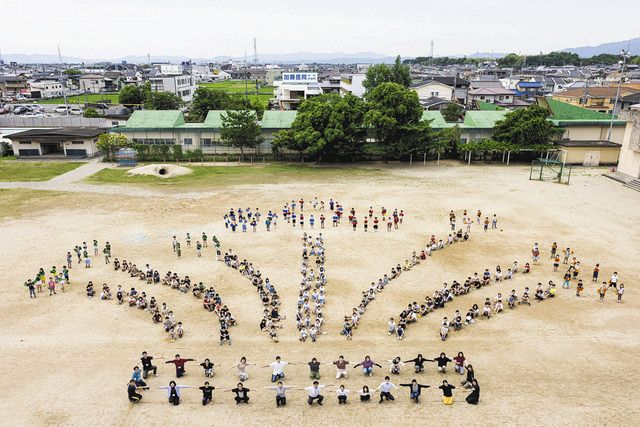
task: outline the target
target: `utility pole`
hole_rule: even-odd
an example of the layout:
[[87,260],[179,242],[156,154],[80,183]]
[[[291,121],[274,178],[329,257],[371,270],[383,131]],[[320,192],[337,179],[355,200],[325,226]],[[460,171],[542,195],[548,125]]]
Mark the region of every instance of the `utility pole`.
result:
[[[7,94],[7,79],[6,81],[7,76],[6,76],[3,71],[2,78],[3,76],[4,87],[3,96],[6,96]],[[2,57],[1,48],[0,50],[0,65],[1,63],[3,70],[4,68],[4,63]]]
[[61,53],[59,44],[58,47],[58,52],[59,62],[61,67],[59,70],[59,80],[61,85],[64,101],[65,107],[67,111],[67,115],[69,113],[68,104],[65,88],[65,84],[62,80],[62,70],[63,66]]
[[611,119],[608,131],[607,141],[611,142],[611,136],[613,124],[615,116],[616,110],[617,105],[620,94],[622,82],[624,77],[624,73],[627,59],[629,59],[631,55],[628,50],[622,49],[620,54],[622,58],[621,62],[621,67],[620,76],[617,88],[613,106],[611,114]]

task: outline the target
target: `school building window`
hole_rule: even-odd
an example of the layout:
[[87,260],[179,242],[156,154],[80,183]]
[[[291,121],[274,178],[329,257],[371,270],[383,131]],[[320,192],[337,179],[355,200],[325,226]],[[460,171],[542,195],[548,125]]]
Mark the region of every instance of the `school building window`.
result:
[[83,145],[84,143],[84,141],[81,141],[76,140],[72,141],[72,144],[75,145]]
[[210,138],[203,138],[201,139],[202,147],[208,148],[213,147],[214,147],[218,145],[217,142]]
[[189,145],[189,146],[193,144],[193,142],[192,138],[184,138],[184,145]]

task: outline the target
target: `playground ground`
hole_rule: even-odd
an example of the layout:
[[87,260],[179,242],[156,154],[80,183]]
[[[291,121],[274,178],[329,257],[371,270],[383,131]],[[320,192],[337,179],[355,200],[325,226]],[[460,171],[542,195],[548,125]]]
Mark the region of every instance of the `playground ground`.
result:
[[[0,396],[0,413],[11,425],[66,425],[183,424],[384,425],[395,419],[405,424],[473,425],[526,424],[635,425],[640,414],[635,398],[640,357],[640,298],[638,294],[640,234],[638,230],[639,194],[602,176],[603,169],[574,168],[569,186],[528,180],[528,166],[433,166],[421,167],[391,167],[378,174],[337,173],[325,181],[297,176],[286,182],[255,184],[252,179],[199,189],[164,186],[145,192],[138,187],[119,184],[120,192],[98,193],[88,183],[76,192],[12,189],[0,191],[0,267],[4,279],[0,291],[0,310],[3,314],[0,361],[6,370]],[[242,357],[264,366],[280,354],[286,361],[303,363],[287,369],[286,385],[309,386],[307,360],[331,361],[341,355],[356,363],[369,354],[385,368],[368,377],[353,369],[348,379],[336,382],[331,365],[322,366],[322,384],[343,384],[355,391],[365,384],[375,389],[388,371],[387,358],[437,355],[443,350],[450,356],[462,350],[475,368],[482,391],[479,406],[466,405],[462,391],[456,389],[454,406],[442,406],[438,388],[427,389],[419,406],[409,402],[406,389],[395,393],[396,402],[361,404],[353,394],[348,405],[338,407],[334,391],[328,391],[325,407],[307,407],[304,391],[290,391],[288,407],[276,409],[267,368],[249,367],[250,405],[236,406],[227,390],[238,382],[234,370],[226,370]],[[281,223],[276,231],[233,235],[223,228],[222,214],[231,207],[248,206],[280,210],[286,200],[335,199],[362,215],[370,206],[403,209],[407,216],[399,232],[354,232],[345,225],[324,231],[328,270],[326,332],[316,343],[299,343],[294,320],[299,278],[301,231]],[[240,323],[230,330],[234,345],[219,347],[216,320],[190,295],[125,277],[96,259],[90,270],[73,267],[68,292],[51,297],[41,294],[32,301],[22,283],[39,269],[63,265],[65,252],[78,243],[110,240],[114,256],[165,271],[175,271],[215,287]],[[437,334],[442,317],[494,296],[552,280],[560,285],[563,272],[553,273],[548,255],[551,242],[574,248],[587,286],[584,298],[576,298],[573,290],[559,290],[556,299],[521,307],[453,333],[445,343]],[[455,244],[400,277],[371,303],[351,342],[338,335],[342,317],[358,304],[360,293],[373,281],[421,248],[429,235],[447,235],[449,210],[498,214],[499,230],[485,233],[474,227],[469,242]],[[201,386],[205,379],[198,364],[206,357],[225,366],[210,381],[216,388],[212,406],[202,408],[199,390],[185,390],[180,407],[167,404],[163,390],[145,390],[142,403],[131,405],[126,399],[126,384],[142,350],[166,359],[177,353],[198,360],[187,364],[187,374],[178,384]],[[411,301],[419,301],[443,285],[500,264],[504,271],[513,261],[528,262],[534,241],[542,246],[541,260],[531,274],[469,293],[409,327],[404,342],[386,336],[386,322]],[[258,329],[262,308],[252,286],[234,270],[214,261],[210,247],[201,259],[185,247],[179,260],[171,250],[171,235],[217,235],[223,246],[254,263],[276,286],[282,298],[282,314],[288,316],[276,345]],[[168,304],[185,325],[185,337],[173,343],[147,313],[111,302],[85,298],[83,290],[89,279],[99,288],[104,283],[142,290]],[[627,289],[622,305],[610,293],[601,304],[589,279],[594,263],[601,263],[603,278],[617,270]],[[436,387],[445,378],[458,385],[460,378],[456,373],[438,374],[430,364],[418,380]],[[175,377],[171,365],[160,364],[159,376],[149,380],[151,387],[166,385]],[[409,365],[393,382],[409,382],[414,376]]]

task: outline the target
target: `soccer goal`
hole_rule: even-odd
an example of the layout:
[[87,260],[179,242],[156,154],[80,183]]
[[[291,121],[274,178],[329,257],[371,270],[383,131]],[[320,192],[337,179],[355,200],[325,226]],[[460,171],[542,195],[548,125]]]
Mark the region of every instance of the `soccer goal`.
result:
[[554,159],[539,158],[539,159],[532,161],[530,172],[530,180],[553,181],[564,184],[569,184],[571,172],[571,165]]

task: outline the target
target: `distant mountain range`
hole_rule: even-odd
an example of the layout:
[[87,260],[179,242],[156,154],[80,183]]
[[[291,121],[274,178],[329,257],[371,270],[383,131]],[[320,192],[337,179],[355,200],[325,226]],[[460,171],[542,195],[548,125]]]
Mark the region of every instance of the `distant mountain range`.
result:
[[[395,60],[395,56],[368,52],[345,53],[339,52],[327,53],[298,52],[294,53],[274,54],[259,54],[259,63],[297,64],[302,62],[311,63],[345,64],[364,63],[391,63]],[[586,46],[560,49],[561,51],[577,53],[580,57],[590,57],[601,53],[618,54],[621,49],[625,49],[629,46],[631,54],[640,55],[640,37],[633,39],[606,43],[595,46]],[[243,61],[245,56],[218,56],[207,58],[202,58],[183,56],[151,55],[151,62],[167,62],[178,63],[191,60],[195,63],[238,61]],[[145,63],[149,60],[146,55],[129,55],[117,58],[84,58],[72,56],[63,56],[64,63],[92,63],[103,62],[120,63],[124,61],[131,63]],[[59,62],[57,55],[49,54],[3,54],[4,62],[12,62],[36,64]],[[507,54],[500,52],[475,52],[465,56],[472,58],[501,58]],[[465,55],[458,54],[446,56],[453,57],[460,57]],[[252,57],[248,56],[247,61],[252,63]],[[407,56],[402,59],[409,59]]]
[[622,49],[629,49],[630,53],[634,55],[640,55],[640,37],[637,38],[614,42],[610,42],[593,46],[586,46],[561,49],[565,52],[575,53],[582,57],[589,57],[600,54],[619,54]]
[[[259,63],[296,64],[303,62],[309,63],[316,62],[332,64],[357,63],[391,63],[395,60],[394,56],[374,53],[370,52],[344,53],[339,52],[329,53],[299,52],[295,53],[275,54],[259,54]],[[151,55],[150,60],[154,62],[166,62],[177,63],[190,60],[195,63],[237,61],[243,61],[245,56],[229,56],[225,55],[205,58],[183,56]],[[129,55],[117,58],[83,58],[72,56],[63,56],[62,60],[66,63],[92,63],[103,62],[120,63],[124,61],[128,63],[145,63],[149,60],[146,55]],[[44,63],[59,63],[58,55],[42,54],[3,54],[4,62],[11,62],[37,64]],[[248,56],[247,60],[250,64],[253,58]]]

